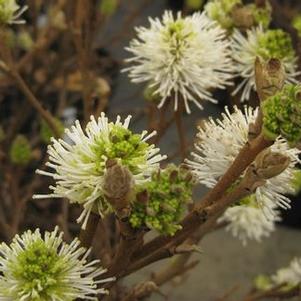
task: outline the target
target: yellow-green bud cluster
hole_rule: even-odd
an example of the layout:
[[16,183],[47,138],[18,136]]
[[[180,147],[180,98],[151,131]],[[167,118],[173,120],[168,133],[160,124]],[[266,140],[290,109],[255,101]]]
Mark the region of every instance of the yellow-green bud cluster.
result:
[[291,59],[295,57],[295,52],[292,44],[292,40],[289,34],[280,29],[273,30],[269,30],[265,32],[259,37],[258,42],[258,55],[266,60],[271,58],[275,58],[281,60],[285,58]]
[[297,30],[299,37],[301,37],[301,14],[297,15],[293,20],[292,23],[293,27]]
[[273,286],[272,283],[271,278],[266,275],[259,275],[255,278],[254,283],[254,285],[257,290],[264,291],[269,289]]
[[58,283],[63,272],[66,266],[54,249],[49,248],[41,238],[35,242],[27,249],[18,255],[17,262],[12,268],[12,272],[15,278],[24,282],[23,291],[31,292],[35,290],[43,292],[38,298],[33,298],[34,301],[41,301],[40,297],[45,297],[44,301],[51,296],[54,289],[57,289]]
[[233,20],[231,15],[233,8],[237,5],[242,5],[242,1],[240,0],[211,0],[205,7],[205,9],[209,17],[214,20],[218,22],[223,28],[227,29],[231,29],[234,25]]
[[[51,139],[54,135],[54,134],[52,130],[49,126],[47,122],[45,122],[42,118],[40,126],[40,137],[43,142],[47,144],[49,144],[51,140]],[[60,120],[56,118],[55,119],[55,124],[60,134],[62,135],[64,131],[64,126]]]
[[32,152],[30,144],[28,140],[25,136],[21,135],[18,135],[14,140],[11,146],[10,151],[10,158],[11,162],[17,165],[27,165],[29,161],[30,161],[32,156]]
[[186,0],[185,5],[186,3],[186,6],[190,9],[195,9],[193,10],[200,9],[204,2],[204,0]]
[[117,9],[118,5],[118,0],[102,0],[100,4],[100,10],[102,14],[106,16],[110,16],[114,14]]
[[[189,171],[181,167],[177,167],[174,165],[169,165],[167,168],[158,172],[153,174],[152,179],[141,187],[138,190],[130,218],[131,225],[135,228],[145,227],[156,230],[161,233],[170,235],[174,235],[176,231],[181,228],[179,222],[184,212],[187,205],[191,200],[192,196],[192,177]],[[140,197],[142,193],[145,197]]]
[[263,114],[263,132],[266,138],[273,140],[277,138],[280,134],[283,137],[293,146],[301,141],[301,85],[286,85],[282,91],[264,101],[261,106]]
[[[135,174],[140,165],[146,162],[149,144],[143,141],[140,134],[133,134],[131,130],[127,129],[122,126],[118,125],[113,125],[110,134],[110,138],[109,140],[104,137],[100,135],[97,141],[96,146],[94,150],[99,158],[101,158],[104,156],[108,159],[119,159],[121,165],[127,166],[131,172]],[[103,169],[103,166],[99,166],[100,169]]]
[[24,23],[23,21],[19,20],[18,21],[18,17],[28,8],[25,6],[22,8],[17,4],[15,0],[0,0],[0,25],[10,24],[15,23]]
[[267,3],[265,7],[259,7],[254,4],[250,4],[250,7],[252,11],[252,15],[254,19],[255,24],[253,25],[260,25],[264,28],[268,28],[271,21],[272,10],[271,6]]
[[251,195],[245,197],[240,200],[237,205],[247,205],[249,207],[259,208],[259,205],[255,194],[251,194]]

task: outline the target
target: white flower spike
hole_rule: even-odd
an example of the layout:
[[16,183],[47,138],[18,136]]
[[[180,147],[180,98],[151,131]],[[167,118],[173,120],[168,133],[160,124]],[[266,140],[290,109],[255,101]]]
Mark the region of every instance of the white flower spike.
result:
[[220,223],[227,223],[226,230],[232,233],[233,236],[238,238],[242,242],[244,246],[246,245],[248,240],[254,240],[260,243],[264,237],[268,237],[275,229],[275,223],[281,220],[279,213],[276,208],[276,204],[272,201],[266,198],[262,198],[260,204],[257,203],[255,195],[252,195],[244,199],[243,199],[241,203],[232,207],[228,208],[223,215],[218,221]]
[[287,284],[287,285],[291,286],[295,286],[299,284],[301,284],[301,258],[294,258],[288,267],[280,269],[279,269],[275,275],[271,277],[273,282],[277,285]]
[[95,279],[107,271],[101,267],[97,267],[100,261],[96,260],[89,262],[87,259],[89,255],[90,251],[80,246],[80,243],[78,239],[73,240],[70,244],[66,244],[62,239],[63,233],[59,233],[57,226],[53,232],[46,232],[43,237],[38,229],[34,232],[28,231],[20,236],[17,234],[10,245],[3,243],[0,246],[0,300],[3,301],[73,301],[78,299],[87,300],[98,300],[97,295],[107,293],[105,289],[99,287],[99,284],[115,280],[110,278],[99,280]]
[[134,65],[122,71],[129,71],[129,76],[134,83],[147,82],[156,95],[160,96],[161,100],[158,106],[160,109],[171,96],[174,102],[174,110],[178,110],[179,101],[184,101],[186,112],[191,113],[189,102],[193,102],[198,107],[202,110],[201,100],[207,100],[216,103],[216,100],[212,96],[212,89],[217,88],[225,88],[226,85],[231,84],[232,74],[232,68],[231,53],[229,48],[230,44],[226,37],[226,32],[214,21],[208,18],[205,13],[194,13],[192,16],[182,17],[180,12],[175,18],[171,11],[166,11],[163,16],[162,20],[149,18],[150,28],[140,27],[136,29],[138,38],[133,40],[127,50],[134,56],[126,61]]
[[111,211],[110,205],[106,200],[104,196],[103,186],[105,167],[107,159],[115,159],[121,164],[127,167],[133,175],[135,182],[140,183],[148,180],[153,172],[159,168],[159,162],[167,157],[159,155],[159,149],[145,142],[157,133],[147,134],[146,130],[139,134],[134,134],[128,128],[132,116],[128,116],[122,124],[121,119],[118,115],[116,123],[110,122],[103,112],[97,120],[92,116],[84,132],[78,120],[70,130],[66,129],[66,135],[73,141],[69,144],[61,139],[56,139],[52,138],[52,144],[48,147],[49,161],[46,165],[54,170],[53,172],[48,172],[37,169],[37,173],[52,177],[56,182],[55,186],[50,186],[52,193],[45,195],[34,195],[34,198],[66,198],[72,203],[77,203],[82,205],[84,209],[78,220],[84,229],[91,211],[98,213],[102,216]]
[[280,29],[274,30],[264,30],[261,26],[248,30],[245,37],[239,30],[235,30],[232,36],[232,41],[231,45],[235,71],[236,75],[241,77],[242,81],[233,92],[235,96],[238,92],[242,91],[241,102],[249,100],[251,91],[256,91],[255,80],[255,61],[258,56],[259,59],[266,60],[272,58],[280,59],[283,64],[286,75],[286,83],[297,83],[297,76],[301,74],[297,70],[298,67],[297,62],[297,57],[293,48],[290,35]]

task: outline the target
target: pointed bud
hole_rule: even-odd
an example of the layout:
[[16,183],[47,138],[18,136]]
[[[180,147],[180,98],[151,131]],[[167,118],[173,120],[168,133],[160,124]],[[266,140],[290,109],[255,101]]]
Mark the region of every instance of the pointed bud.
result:
[[127,167],[121,165],[115,160],[107,160],[106,165],[106,172],[104,176],[104,181],[103,188],[106,198],[116,212],[118,216],[122,217],[128,216],[130,212],[130,195],[132,191],[134,184],[133,176]]
[[283,65],[280,60],[271,58],[267,61],[261,61],[257,56],[255,64],[255,75],[256,87],[258,95],[261,101],[263,101],[269,97],[275,95],[277,92],[282,90],[285,80],[285,71]]
[[268,179],[277,176],[283,172],[289,165],[291,161],[289,157],[285,156],[281,153],[273,152],[269,149],[267,149],[263,151],[255,158],[254,165],[256,173],[261,179]]

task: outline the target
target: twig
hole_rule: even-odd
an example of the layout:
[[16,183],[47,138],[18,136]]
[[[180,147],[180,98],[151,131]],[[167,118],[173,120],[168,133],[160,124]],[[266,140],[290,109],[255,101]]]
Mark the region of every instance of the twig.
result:
[[284,285],[278,285],[266,291],[263,291],[252,293],[243,298],[243,301],[251,301],[264,300],[273,298],[278,300],[283,299],[287,300],[289,298],[300,297],[301,295],[300,286],[298,285],[289,290],[283,290]]
[[187,238],[190,232],[198,227],[202,222],[205,222],[204,217],[204,209],[224,195],[227,189],[243,172],[253,161],[262,150],[274,143],[265,139],[262,134],[257,137],[257,138],[250,142],[247,142],[223,177],[219,180],[215,187],[210,191],[198,202],[197,202],[195,207],[182,222],[182,230],[178,231],[174,237],[160,236],[152,240],[141,248],[133,257],[135,261],[147,256],[157,250],[161,247],[173,241],[178,240],[181,244],[183,238]]

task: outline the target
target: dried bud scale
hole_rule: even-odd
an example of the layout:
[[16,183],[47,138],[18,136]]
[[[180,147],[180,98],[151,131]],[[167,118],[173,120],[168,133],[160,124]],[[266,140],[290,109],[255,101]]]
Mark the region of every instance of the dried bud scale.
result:
[[283,88],[285,81],[285,71],[283,65],[280,60],[271,58],[267,61],[263,61],[257,57],[255,63],[255,76],[256,88],[260,101],[263,101],[269,97],[274,95]]

